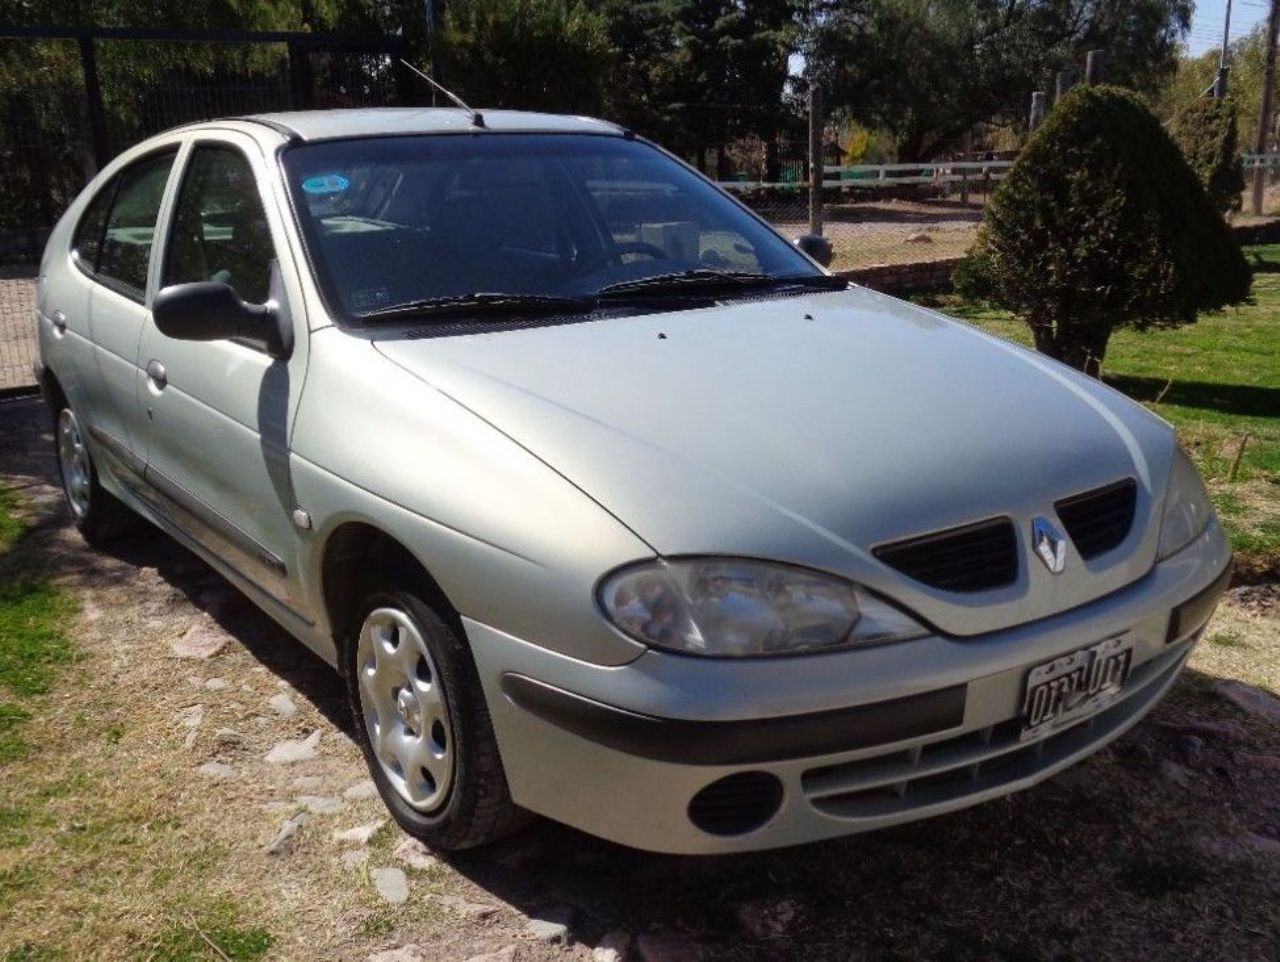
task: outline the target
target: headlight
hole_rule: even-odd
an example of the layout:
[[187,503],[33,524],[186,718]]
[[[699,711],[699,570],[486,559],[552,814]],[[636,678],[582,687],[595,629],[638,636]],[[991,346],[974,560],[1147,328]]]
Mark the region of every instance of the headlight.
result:
[[1179,446],[1175,454],[1165,499],[1158,551],[1158,560],[1162,561],[1181,550],[1202,533],[1214,514],[1204,482],[1190,457]]
[[744,656],[791,654],[906,639],[927,634],[926,629],[909,616],[848,582],[800,569],[769,563],[727,559],[696,559],[646,563],[618,570],[602,582],[599,599],[607,617],[622,631],[646,643],[678,652],[712,656]]

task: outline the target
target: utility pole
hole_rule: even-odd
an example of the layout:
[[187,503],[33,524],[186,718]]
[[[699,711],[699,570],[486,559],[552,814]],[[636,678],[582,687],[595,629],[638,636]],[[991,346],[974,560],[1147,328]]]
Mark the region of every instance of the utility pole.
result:
[[[1272,121],[1274,77],[1277,51],[1277,35],[1280,30],[1280,0],[1271,0],[1267,26],[1268,38],[1260,110],[1254,149],[1255,155],[1266,155]],[[1259,164],[1253,171],[1251,210],[1254,215],[1261,215],[1267,169]]]
[[1226,0],[1226,8],[1219,68],[1213,91],[1214,98],[1220,100],[1225,98],[1229,72],[1229,40],[1232,0]]
[[810,87],[808,100],[809,114],[809,205],[810,233],[822,237],[824,225],[823,194],[825,177],[824,134],[825,128],[824,109],[822,88],[815,84]]

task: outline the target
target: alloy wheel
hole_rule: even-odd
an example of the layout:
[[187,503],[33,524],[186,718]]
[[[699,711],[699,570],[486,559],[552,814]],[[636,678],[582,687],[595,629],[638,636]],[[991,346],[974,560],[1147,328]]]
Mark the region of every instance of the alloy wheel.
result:
[[57,424],[57,448],[64,490],[74,518],[80,522],[89,514],[90,506],[92,477],[90,459],[75,415],[68,407],[60,412]]

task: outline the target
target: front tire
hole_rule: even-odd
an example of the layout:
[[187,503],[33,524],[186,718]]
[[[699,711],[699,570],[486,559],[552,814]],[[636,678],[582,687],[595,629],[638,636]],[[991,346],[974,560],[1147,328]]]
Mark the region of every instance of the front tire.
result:
[[101,485],[98,473],[77,417],[70,407],[64,404],[55,415],[54,432],[59,474],[66,503],[73,523],[90,545],[99,546],[123,535],[133,526],[136,516]]
[[347,691],[358,739],[375,782],[389,811],[405,831],[438,850],[461,850],[493,842],[523,827],[531,818],[511,800],[485,700],[469,650],[457,633],[411,590],[378,590],[368,591],[357,608],[354,634],[344,646]]

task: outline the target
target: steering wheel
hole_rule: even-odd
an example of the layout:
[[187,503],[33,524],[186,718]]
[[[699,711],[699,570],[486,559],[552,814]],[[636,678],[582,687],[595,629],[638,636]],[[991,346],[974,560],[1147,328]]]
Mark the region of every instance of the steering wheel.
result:
[[669,260],[669,254],[664,250],[656,245],[640,241],[613,243],[609,248],[592,258],[584,264],[579,265],[579,272],[587,275],[613,261],[621,262],[621,258],[628,254],[635,254],[647,256],[657,260]]

